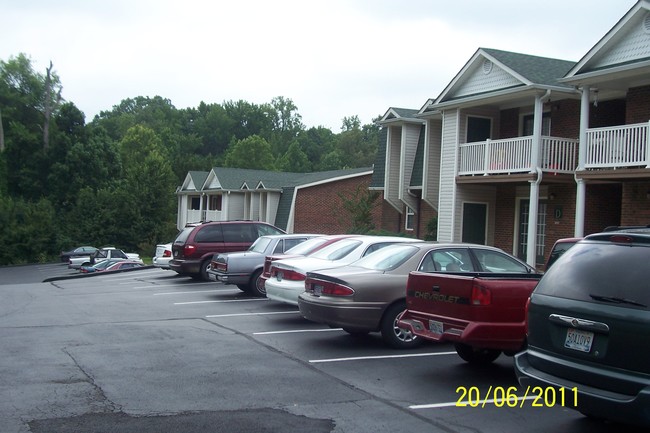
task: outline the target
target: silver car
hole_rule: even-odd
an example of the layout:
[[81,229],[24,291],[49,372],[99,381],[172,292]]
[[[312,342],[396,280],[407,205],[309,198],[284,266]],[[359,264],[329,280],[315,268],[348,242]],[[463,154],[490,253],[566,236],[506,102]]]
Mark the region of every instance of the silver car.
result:
[[234,284],[241,290],[255,296],[264,297],[266,293],[264,286],[264,281],[261,277],[266,256],[276,254],[283,254],[293,247],[309,239],[323,235],[313,234],[284,234],[280,235],[269,235],[259,237],[247,251],[215,254],[207,270],[208,277],[213,281],[220,281],[226,284]]

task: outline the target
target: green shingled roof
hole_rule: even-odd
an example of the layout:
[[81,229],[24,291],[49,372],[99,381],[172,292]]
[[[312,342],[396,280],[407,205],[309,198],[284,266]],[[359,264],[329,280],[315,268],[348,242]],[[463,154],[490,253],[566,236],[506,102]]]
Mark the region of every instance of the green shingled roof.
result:
[[558,86],[570,88],[573,87],[557,81],[566,75],[569,70],[575,65],[575,62],[550,58],[536,56],[486,48],[481,48],[485,53],[493,57],[507,67],[521,75],[534,84]]

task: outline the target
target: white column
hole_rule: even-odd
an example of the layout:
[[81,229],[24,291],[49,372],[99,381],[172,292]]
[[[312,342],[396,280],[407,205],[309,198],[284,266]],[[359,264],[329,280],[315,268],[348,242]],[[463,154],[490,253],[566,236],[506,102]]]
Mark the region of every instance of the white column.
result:
[[585,212],[586,190],[586,184],[584,180],[576,178],[577,187],[576,194],[576,209],[575,220],[574,237],[584,237],[584,222]]
[[536,265],[537,235],[537,229],[539,202],[539,187],[542,177],[542,173],[540,169],[537,169],[537,179],[534,181],[530,181],[529,206],[527,239],[526,262],[533,267]]

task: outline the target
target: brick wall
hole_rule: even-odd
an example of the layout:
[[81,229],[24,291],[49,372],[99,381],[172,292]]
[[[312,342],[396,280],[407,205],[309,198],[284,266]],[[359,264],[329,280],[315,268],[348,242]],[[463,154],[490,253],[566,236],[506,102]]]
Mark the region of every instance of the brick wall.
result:
[[622,190],[620,225],[646,225],[650,224],[650,182],[630,182],[623,185]]
[[577,139],[579,137],[580,115],[580,100],[566,100],[553,101],[547,105],[550,106],[551,126],[551,136]]
[[[294,232],[299,233],[313,233],[334,234],[347,233],[351,227],[351,218],[343,207],[343,201],[339,194],[348,199],[352,198],[359,186],[363,193],[367,193],[371,180],[371,175],[367,175],[314,186],[298,190],[295,207]],[[380,227],[382,219],[381,195],[376,201],[377,205],[373,211],[373,221],[376,227]]]
[[650,118],[650,86],[646,86],[629,89],[627,94],[626,117],[626,124],[631,124],[647,122]]
[[622,125],[626,123],[626,101],[622,99],[619,100],[599,101],[596,106],[592,105],[590,108],[590,115],[589,128],[595,128]]

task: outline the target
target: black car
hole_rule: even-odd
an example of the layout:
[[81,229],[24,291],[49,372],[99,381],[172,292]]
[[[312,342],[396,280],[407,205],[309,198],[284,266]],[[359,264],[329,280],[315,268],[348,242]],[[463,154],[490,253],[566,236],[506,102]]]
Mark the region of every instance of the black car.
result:
[[68,251],[62,251],[60,254],[60,260],[67,263],[71,257],[90,256],[97,251],[97,248],[90,246],[81,246]]
[[566,251],[545,274],[530,297],[528,308],[528,349],[515,357],[516,374],[521,385],[527,389],[549,390],[564,398],[563,405],[575,409],[592,418],[608,419],[623,423],[650,426],[650,325],[650,229],[591,234]]

